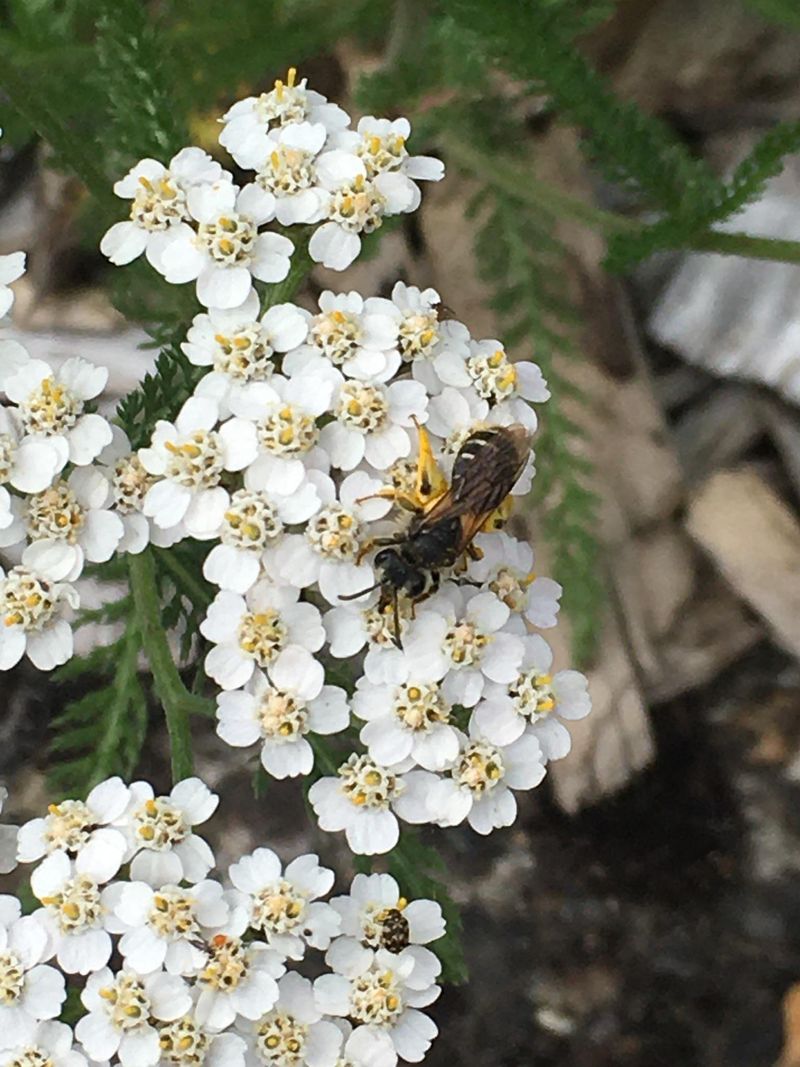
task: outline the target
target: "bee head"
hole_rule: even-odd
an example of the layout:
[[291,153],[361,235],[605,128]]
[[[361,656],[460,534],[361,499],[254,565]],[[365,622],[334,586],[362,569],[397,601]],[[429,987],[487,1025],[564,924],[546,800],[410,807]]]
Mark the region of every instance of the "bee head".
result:
[[416,598],[424,592],[426,585],[426,578],[424,573],[411,565],[394,549],[388,548],[380,551],[375,558],[375,564],[382,576],[382,581],[396,589],[402,589],[412,598]]

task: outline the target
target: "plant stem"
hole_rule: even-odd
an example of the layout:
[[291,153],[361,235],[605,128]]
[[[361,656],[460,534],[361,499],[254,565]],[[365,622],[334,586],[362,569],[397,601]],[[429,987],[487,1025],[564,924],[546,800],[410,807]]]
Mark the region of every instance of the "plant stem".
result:
[[[605,234],[632,233],[642,229],[642,225],[634,219],[596,207],[536,178],[525,168],[505,162],[499,167],[488,157],[454,137],[445,136],[443,140],[448,156],[462,169],[480,178],[521,203],[529,205],[539,212],[556,217],[570,217]],[[708,230],[691,238],[685,247],[691,251],[715,253],[796,264],[800,264],[800,242],[736,232]]]
[[189,712],[199,699],[185,689],[172,656],[166,634],[161,624],[161,608],[157,584],[154,558],[151,550],[147,548],[143,552],[129,557],[129,577],[144,651],[151,669],[156,694],[163,705],[170,742],[172,776],[175,783],[193,774],[193,763]]

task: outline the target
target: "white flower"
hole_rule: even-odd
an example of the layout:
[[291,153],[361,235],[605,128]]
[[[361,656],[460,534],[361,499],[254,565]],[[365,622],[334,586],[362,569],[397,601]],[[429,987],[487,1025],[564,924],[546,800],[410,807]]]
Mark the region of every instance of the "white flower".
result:
[[227,413],[229,396],[249,381],[266,380],[271,376],[281,355],[302,344],[308,333],[308,314],[290,303],[273,305],[259,318],[259,296],[253,291],[240,307],[230,310],[212,309],[195,317],[181,349],[193,365],[213,368],[198,385],[195,395],[208,396],[218,401],[222,412]]
[[[0,483],[7,483],[24,493],[39,492],[47,487],[59,471],[63,469],[69,458],[69,447],[65,438],[60,436],[49,437],[25,434],[19,409],[2,407],[0,411]],[[7,495],[4,490],[3,501],[7,504]],[[3,508],[10,521],[13,516]]]
[[199,939],[210,937],[213,931],[227,923],[230,909],[223,897],[223,886],[215,880],[203,880],[190,887],[167,885],[155,889],[143,882],[124,883],[117,887],[113,906],[114,920],[108,923],[110,931],[122,934],[119,944],[119,950],[129,968],[140,974],[149,974],[164,968],[171,974],[188,976],[196,974],[206,961],[206,952],[198,946]]
[[380,298],[369,298],[365,300],[355,291],[336,294],[326,289],[319,297],[320,312],[310,319],[307,343],[287,354],[284,364],[285,373],[292,375],[303,369],[316,356],[324,357],[347,378],[384,382],[394,375],[400,364],[396,312],[390,302]]
[[73,1048],[73,1032],[69,1026],[61,1022],[47,1021],[29,1029],[22,1040],[15,1047],[0,1051],[0,1067],[88,1067],[88,1061],[84,1055]]
[[433,984],[423,987],[414,978],[418,965],[407,949],[396,956],[380,948],[375,954],[366,951],[354,967],[349,977],[337,974],[322,975],[314,984],[317,1004],[325,1013],[336,1016],[347,1016],[354,1021],[378,1030],[384,1030],[391,1039],[397,1054],[403,1059],[413,1063],[422,1061],[438,1031],[432,1020],[418,1009],[432,1003],[439,995],[439,988]]
[[187,206],[187,194],[194,185],[217,182],[225,173],[219,164],[200,148],[187,146],[174,156],[167,167],[153,159],[143,159],[113,186],[115,194],[121,198],[131,200],[130,220],[113,224],[101,240],[100,249],[115,265],[127,264],[144,252],[148,260],[156,269],[160,269],[159,262],[169,230],[190,218]]
[[353,754],[339,768],[336,777],[321,778],[312,785],[308,795],[321,829],[331,832],[345,830],[349,848],[355,853],[368,855],[381,854],[393,849],[399,838],[399,827],[396,813],[407,822],[422,823],[431,819],[424,796],[417,785],[427,786],[427,773],[417,772],[403,776],[377,764],[369,756]]
[[20,828],[18,840],[18,860],[25,863],[34,862],[55,851],[62,851],[77,859],[76,869],[78,873],[90,870],[102,881],[108,881],[117,873],[127,849],[126,836],[114,826],[126,810],[130,799],[129,789],[119,777],[112,777],[100,783],[90,791],[85,801],[67,800],[49,806],[47,817],[31,819]]
[[21,907],[17,898],[4,895],[0,897],[0,1048],[11,1048],[25,1039],[29,1031],[38,1021],[52,1019],[58,1016],[66,996],[64,977],[53,967],[42,965],[42,960],[49,957],[50,947],[46,930],[35,916],[20,917]]
[[278,981],[279,997],[273,1009],[252,1024],[242,1028],[248,1034],[250,1049],[249,1063],[273,1067],[335,1067],[341,1042],[341,1034],[335,1023],[323,1019],[322,1013],[316,1006],[312,982],[292,971]]
[[228,419],[217,430],[218,406],[213,400],[192,397],[184,403],[174,423],[160,420],[156,423],[150,447],[139,450],[139,458],[146,471],[160,478],[146,492],[143,505],[144,514],[153,518],[157,526],[168,529],[182,522],[189,534],[201,540],[214,536],[221,524],[230,500],[229,492],[220,484],[225,471],[241,471],[256,456],[256,437],[252,424],[242,419]]
[[416,200],[415,207],[419,202],[419,190],[415,182],[419,180],[438,181],[444,177],[444,164],[434,157],[409,155],[405,146],[411,132],[410,124],[405,117],[393,120],[365,116],[359,120],[356,131],[346,130],[335,134],[331,140],[331,146],[351,152],[362,159],[366,167],[367,176],[371,179],[388,172],[399,174],[406,178]]
[[198,778],[188,778],[176,784],[168,796],[155,797],[151,784],[141,781],[130,785],[131,798],[123,823],[129,839],[129,854],[133,856],[129,876],[155,887],[186,881],[195,884],[205,878],[214,863],[214,856],[206,841],[192,832],[194,827],[207,821],[218,807],[218,797]]
[[360,961],[365,951],[373,953],[381,948],[395,955],[407,950],[419,966],[415,970],[415,980],[425,973],[438,976],[440,968],[436,956],[423,946],[442,937],[446,928],[440,905],[434,901],[422,899],[410,902],[401,897],[397,882],[388,874],[357,874],[353,880],[349,895],[332,898],[331,904],[341,917],[343,935],[333,943],[326,956],[326,961],[333,970],[349,974],[356,960]]
[[0,256],[0,318],[4,317],[10,310],[13,304],[14,294],[10,287],[11,283],[17,280],[25,272],[26,256],[24,252],[17,252]]
[[405,657],[410,678],[442,680],[442,693],[453,704],[473,707],[481,697],[486,679],[507,683],[515,677],[522,658],[523,646],[521,637],[502,631],[510,616],[510,609],[492,593],[475,591],[447,583],[438,593],[423,604],[416,623],[405,644]]
[[562,758],[568,754],[571,744],[569,732],[560,720],[578,720],[589,714],[591,707],[587,679],[574,669],[551,673],[553,652],[540,635],[527,635],[524,639],[524,653],[517,677],[507,685],[487,684],[483,699],[473,713],[474,726],[492,743],[509,746],[526,732],[536,738],[546,760]]
[[334,391],[331,403],[333,418],[320,432],[320,443],[330,456],[332,465],[344,470],[352,470],[364,459],[377,469],[384,470],[400,459],[409,455],[412,448],[411,436],[408,431],[415,421],[424,423],[426,416],[427,398],[424,386],[419,382],[403,379],[384,385],[378,382],[343,380]]
[[475,723],[471,723],[469,738],[462,735],[461,750],[451,769],[442,779],[423,771],[415,772],[417,789],[426,796],[429,818],[440,826],[458,825],[466,819],[476,832],[486,835],[496,828],[510,826],[516,818],[517,804],[512,790],[528,790],[538,785],[545,776],[545,765],[541,748],[535,737],[526,734],[508,746],[493,745],[481,733]]
[[[56,372],[43,360],[33,359],[18,345],[11,350],[8,342],[0,354],[0,385],[11,402],[17,405],[17,416],[23,435],[47,439],[59,448],[62,461],[58,471],[69,461],[78,466],[84,466],[92,462],[112,439],[111,427],[105,418],[96,413],[84,413],[85,402],[99,396],[107,382],[108,371],[77,357],[68,359]],[[32,468],[21,470],[23,481],[39,481],[44,471],[52,462],[52,455],[39,448],[35,454],[17,458],[18,465]],[[22,440],[20,451],[28,442]]]
[[[402,683],[407,675],[407,665],[402,649],[397,646],[396,639],[393,606],[388,604],[381,608],[379,595],[375,593],[355,604],[341,605],[333,608],[324,615],[323,620],[330,654],[337,659],[349,659],[357,654],[364,646],[368,646],[364,662],[364,674],[369,681],[376,685]],[[398,604],[400,638],[403,642],[409,626],[411,606],[404,597]]]
[[537,425],[535,412],[523,401],[542,402],[548,399],[550,394],[540,368],[535,363],[527,361],[512,362],[498,340],[471,341],[469,355],[465,358],[453,349],[449,349],[435,358],[434,365],[437,374],[443,383],[458,388],[473,388],[491,404],[505,403],[513,421],[520,422],[532,431]]
[[320,498],[313,482],[303,482],[296,491],[288,495],[241,489],[233,493],[217,534],[221,542],[212,549],[203,564],[203,573],[207,580],[223,589],[244,594],[257,582],[266,550],[282,540],[284,524],[293,525],[305,522],[320,508]]
[[142,977],[125,969],[115,974],[107,967],[89,976],[80,998],[89,1012],[77,1022],[75,1034],[93,1060],[107,1060],[116,1055],[123,1067],[155,1067],[161,1055],[157,1022],[173,1022],[191,1009],[192,999],[186,982],[178,976],[158,973]]
[[246,1041],[238,1035],[229,1032],[219,1033],[198,1022],[195,1012],[191,1011],[180,1018],[159,1026],[159,1041],[161,1052],[159,1067],[210,1067],[245,1067]]
[[347,1020],[336,1020],[340,1036],[339,1058],[335,1062],[335,1067],[397,1067],[397,1054],[391,1039],[385,1031],[374,1029],[369,1026],[359,1026],[354,1029]]
[[0,531],[0,544],[14,543],[27,537],[29,543],[22,555],[22,564],[54,581],[75,581],[82,573],[85,561],[106,562],[113,555],[125,532],[122,520],[111,508],[113,497],[111,485],[104,472],[94,466],[74,468],[67,479],[58,478],[47,489],[16,501],[15,522],[6,530]]
[[413,376],[424,383],[432,397],[440,391],[441,383],[434,370],[434,360],[445,352],[451,352],[465,360],[469,354],[470,335],[465,325],[453,319],[440,319],[439,307],[440,297],[437,291],[431,288],[423,290],[399,281],[393,287],[391,297],[398,328],[398,346],[403,362],[411,364]]
[[323,190],[322,209],[325,220],[315,231],[309,243],[309,254],[314,261],[334,270],[345,270],[355,259],[361,250],[361,235],[370,233],[379,228],[385,216],[416,210],[419,203],[419,190],[406,176],[398,172],[384,171],[369,179],[366,165],[360,157],[341,149],[322,152],[317,161],[317,177]]
[[106,904],[109,887],[101,888],[108,865],[104,859],[90,852],[80,854],[77,861],[72,862],[66,852],[56,851],[47,856],[31,874],[31,887],[34,894],[44,907],[34,914],[45,927],[60,968],[68,974],[88,974],[105,966],[111,954],[112,946],[111,938],[105,928]]
[[259,941],[243,942],[239,936],[216,934],[208,945],[209,959],[197,979],[197,987],[200,991],[195,1010],[195,1016],[199,1024],[211,1030],[222,1030],[229,1026],[239,1017],[252,1021],[259,1019],[273,1007],[279,996],[277,980],[286,972],[280,955]]
[[325,637],[319,612],[312,604],[298,603],[299,590],[290,586],[276,587],[269,581],[260,581],[245,596],[221,590],[212,603],[200,628],[201,633],[215,645],[205,658],[205,671],[225,690],[237,689],[246,684],[257,667],[268,668],[274,666],[282,652],[292,646],[299,646],[314,653],[322,647]]
[[230,402],[233,413],[254,423],[260,453],[246,471],[245,484],[246,488],[289,496],[296,492],[307,475],[307,468],[328,469],[329,461],[325,451],[318,447],[319,431],[316,419],[328,409],[333,389],[333,381],[311,374],[301,373],[289,379],[276,374],[267,383],[259,382],[247,384]]
[[65,662],[71,657],[73,649],[73,634],[69,623],[63,616],[78,605],[78,594],[72,586],[65,583],[55,583],[25,566],[16,566],[6,573],[0,567],[0,614],[4,624],[0,631],[0,670],[7,670],[16,665],[25,653],[37,669],[48,670]]
[[443,770],[457,756],[459,749],[458,731],[451,723],[451,705],[444,695],[438,681],[413,674],[410,679],[398,685],[374,685],[364,678],[359,679],[353,699],[353,713],[365,722],[359,736],[374,761],[384,766],[394,766],[410,758],[416,764],[430,771]]
[[279,779],[311,773],[314,762],[314,751],[305,736],[309,733],[327,735],[345,730],[350,722],[346,691],[338,687],[324,684],[324,668],[309,652],[297,646],[284,649],[269,670],[269,680],[262,671],[255,670],[245,689],[220,693],[217,697],[217,734],[229,744],[238,747],[246,747],[261,741],[261,763],[268,774]]
[[330,905],[317,899],[329,893],[334,881],[333,871],[319,866],[317,855],[303,855],[290,862],[284,871],[277,855],[269,849],[260,848],[243,857],[229,868],[229,876],[238,893],[233,895],[235,902],[245,909],[248,925],[267,940],[269,946],[283,957],[298,960],[303,958],[307,944],[316,949],[326,949],[340,930],[339,916]]
[[355,594],[368,588],[376,582],[371,564],[358,562],[358,557],[369,535],[369,523],[385,515],[392,505],[388,499],[373,497],[383,485],[362,471],[357,471],[345,478],[340,487],[338,502],[334,485],[330,478],[318,477],[315,481],[323,505],[308,522],[303,534],[288,534],[274,547],[267,550],[264,557],[265,571],[275,583],[289,582],[302,588],[317,583],[324,598],[333,605],[338,605],[340,596]]
[[197,229],[182,221],[168,230],[156,265],[167,281],[176,284],[195,281],[198,302],[209,308],[237,308],[247,299],[251,291],[253,278],[272,283],[283,280],[288,273],[294,245],[288,238],[276,233],[259,233],[258,228],[266,219],[262,191],[257,185],[249,185],[240,190],[228,178],[195,186],[187,194],[187,207]]
[[428,407],[428,418],[426,429],[443,440],[442,459],[453,459],[469,436],[476,431],[484,428],[488,425],[489,403],[472,389],[456,389],[451,386],[445,386],[437,396],[431,397]]
[[139,554],[150,543],[166,548],[186,536],[182,524],[163,530],[142,513],[147,492],[155,483],[157,479],[145,469],[137,453],[132,451],[129,439],[120,427],[112,426],[113,440],[101,453],[98,462],[105,470],[110,482],[115,511],[123,524],[123,534],[117,547],[117,553]]
[[265,142],[259,138],[250,152],[245,147],[238,155],[237,163],[256,171],[255,183],[262,191],[262,212],[266,220],[275,219],[284,226],[315,221],[319,216],[322,199],[317,180],[315,158],[324,146],[327,134],[323,124],[300,122],[288,124],[270,133]]
[[240,165],[247,168],[253,166],[253,160],[266,159],[272,142],[268,131],[275,127],[289,126],[301,123],[321,124],[327,132],[343,128],[350,122],[349,116],[338,105],[331,103],[321,94],[306,88],[307,80],[303,79],[296,84],[296,68],[290,68],[285,81],[276,79],[273,89],[256,97],[249,97],[235,103],[223,116],[224,127],[218,139]]
[[508,606],[512,613],[520,613],[532,624],[540,628],[550,628],[556,625],[562,587],[552,579],[534,574],[534,552],[530,545],[503,532],[478,534],[473,543],[482,554],[480,559],[469,559],[467,571],[468,578],[481,584],[483,588],[493,593]]
[[[8,874],[17,867],[17,853],[18,827],[2,823],[0,827],[0,874]],[[4,786],[0,786],[0,815],[8,798],[8,791]]]

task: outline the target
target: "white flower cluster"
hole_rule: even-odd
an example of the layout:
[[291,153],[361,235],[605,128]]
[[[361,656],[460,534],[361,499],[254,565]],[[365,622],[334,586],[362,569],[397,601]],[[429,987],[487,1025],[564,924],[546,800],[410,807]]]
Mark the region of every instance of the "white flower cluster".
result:
[[314,260],[339,271],[349,266],[361,251],[361,236],[377,230],[387,216],[414,211],[421,201],[417,180],[440,180],[444,172],[440,160],[407,154],[406,143],[411,131],[407,119],[362,118],[355,130],[350,129],[350,116],[299,81],[292,67],[285,82],[278,79],[271,91],[238,102],[224,115],[220,140],[239,168],[254,173],[251,181],[239,188],[230,174],[199,147],[184,148],[165,165],[153,159],[143,159],[113,188],[118,196],[131,201],[130,219],[113,225],[103,238],[100,249],[117,265],[127,264],[143,253],[151,264],[170,283],[196,282],[197,299],[208,308],[229,309],[241,306],[251,292],[253,279],[272,284],[286,278],[295,244],[283,234],[263,230],[267,224],[316,226],[308,250]]
[[[434,901],[402,899],[396,882],[389,875],[357,876],[349,893],[325,902],[335,876],[312,855],[300,856],[284,866],[272,850],[260,847],[231,865],[225,883],[211,875],[216,860],[206,841],[194,831],[216,810],[217,797],[196,777],[178,783],[168,796],[155,796],[150,784],[111,778],[96,786],[84,801],[65,800],[19,829],[19,862],[36,864],[29,881],[40,908],[23,917],[16,897],[0,897],[0,1067],[81,1067],[118,1063],[128,1067],[394,1067],[398,1060],[421,1062],[438,1030],[422,1010],[438,997],[439,960],[426,946],[446,933],[440,908]],[[73,1029],[58,1020],[66,998],[65,976],[80,984],[81,1015]],[[325,954],[328,971],[312,982],[290,967],[312,950]]]

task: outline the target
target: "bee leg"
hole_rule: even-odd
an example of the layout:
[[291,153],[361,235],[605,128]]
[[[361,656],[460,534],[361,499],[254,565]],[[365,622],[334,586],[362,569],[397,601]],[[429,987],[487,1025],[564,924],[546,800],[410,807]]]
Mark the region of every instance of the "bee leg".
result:
[[386,486],[377,492],[356,499],[354,503],[359,504],[372,499],[388,499],[404,508],[413,512],[418,512],[422,510],[420,505],[415,496],[398,489],[393,486]]
[[427,430],[419,422],[416,417],[412,416],[413,421],[418,433],[419,451],[417,466],[415,489],[418,509],[425,510],[447,490],[447,482],[439,467],[433,454],[429,436]]

